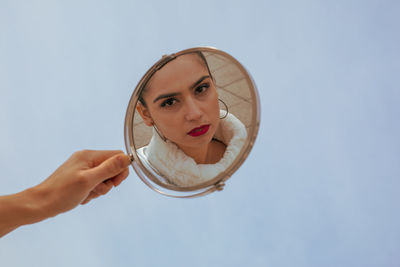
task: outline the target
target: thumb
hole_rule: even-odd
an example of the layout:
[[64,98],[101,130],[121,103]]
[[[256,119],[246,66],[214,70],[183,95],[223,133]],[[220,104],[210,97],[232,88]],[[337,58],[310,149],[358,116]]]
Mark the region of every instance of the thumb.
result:
[[122,153],[111,157],[104,161],[99,165],[91,169],[87,170],[87,174],[92,178],[91,180],[95,181],[98,183],[103,182],[103,181],[113,177],[116,176],[122,172],[129,166],[131,162],[130,157]]

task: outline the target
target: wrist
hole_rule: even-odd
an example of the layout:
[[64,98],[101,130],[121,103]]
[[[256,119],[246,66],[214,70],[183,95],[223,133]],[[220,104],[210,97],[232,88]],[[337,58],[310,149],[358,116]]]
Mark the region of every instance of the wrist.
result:
[[35,223],[43,220],[49,217],[46,207],[45,202],[45,194],[41,188],[37,186],[29,188],[19,193],[15,194],[15,208],[16,212],[15,215],[18,223],[17,227],[23,225]]
[[40,196],[41,194],[39,190],[35,187],[33,187],[18,193],[6,196],[0,197],[0,237],[9,232],[23,225],[30,224],[43,220],[47,218],[43,203]]
[[26,190],[20,193],[24,193],[24,198],[23,202],[24,202],[23,208],[26,213],[25,221],[26,220],[25,224],[30,224],[35,223],[41,221],[50,217],[47,207],[46,202],[46,194],[39,186],[35,186]]

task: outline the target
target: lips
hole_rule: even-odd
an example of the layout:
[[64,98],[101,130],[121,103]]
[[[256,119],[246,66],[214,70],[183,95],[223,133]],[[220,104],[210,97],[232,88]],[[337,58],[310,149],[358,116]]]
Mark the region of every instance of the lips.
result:
[[199,127],[192,129],[189,133],[188,131],[188,135],[195,137],[198,136],[204,135],[209,129],[210,125],[208,123],[207,125],[203,125]]

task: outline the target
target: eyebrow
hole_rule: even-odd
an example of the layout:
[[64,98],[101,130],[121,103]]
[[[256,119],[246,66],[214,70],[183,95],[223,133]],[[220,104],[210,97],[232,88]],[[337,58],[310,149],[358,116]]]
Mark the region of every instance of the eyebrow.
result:
[[153,100],[153,104],[154,103],[161,99],[166,98],[172,97],[175,96],[180,95],[180,93],[171,93],[167,94],[162,94],[157,97]]
[[[157,102],[159,100],[165,98],[173,97],[182,94],[180,93],[169,93],[167,94],[162,94],[156,97],[153,101],[153,103]],[[198,85],[204,80],[208,78],[210,78],[210,76],[208,75],[204,75],[206,76],[203,76],[190,87],[192,89]]]
[[208,75],[204,75],[206,76],[203,76],[196,82],[191,86],[192,89],[198,85],[205,79],[210,78],[210,76]]

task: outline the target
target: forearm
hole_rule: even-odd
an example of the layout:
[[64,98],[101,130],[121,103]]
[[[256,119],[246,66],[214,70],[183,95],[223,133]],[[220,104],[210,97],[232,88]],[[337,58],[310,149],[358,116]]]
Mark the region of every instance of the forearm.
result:
[[0,196],[0,237],[23,225],[35,223],[70,210],[81,204],[86,204],[91,200],[109,192],[113,186],[117,186],[128,176],[129,172],[128,166],[131,162],[130,156],[125,155],[120,150],[96,151],[85,150],[75,153],[50,176],[44,181],[38,185],[16,194],[5,196]]
[[18,193],[10,195],[4,196],[0,196],[0,237],[1,237],[19,227],[23,225],[30,224],[43,220],[47,218],[42,203],[43,202],[39,192],[36,187],[33,187]]

